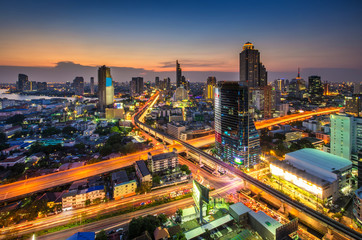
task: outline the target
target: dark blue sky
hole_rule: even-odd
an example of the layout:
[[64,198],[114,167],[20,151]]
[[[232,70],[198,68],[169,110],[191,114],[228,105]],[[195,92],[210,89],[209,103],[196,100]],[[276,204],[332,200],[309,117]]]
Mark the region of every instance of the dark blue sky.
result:
[[276,72],[293,71],[299,66],[303,68],[345,68],[362,69],[362,1],[323,1],[319,0],[309,1],[266,1],[109,1],[12,1],[0,1],[0,66],[55,66],[57,62],[70,61],[84,65],[93,66],[106,64],[112,66],[141,68],[158,71],[171,70],[168,66],[177,59],[184,63],[184,69],[190,71],[238,71],[238,54],[245,42],[250,41],[261,51],[261,57],[268,70]]

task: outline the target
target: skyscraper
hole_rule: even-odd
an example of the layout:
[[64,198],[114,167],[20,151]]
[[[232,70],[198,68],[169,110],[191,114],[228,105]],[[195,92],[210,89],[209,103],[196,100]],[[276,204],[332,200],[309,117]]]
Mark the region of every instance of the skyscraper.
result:
[[84,95],[84,78],[82,77],[76,77],[73,81],[73,86],[75,94],[76,95]]
[[161,87],[158,85],[160,85],[160,81],[159,77],[155,77],[155,87],[157,88]]
[[143,93],[144,89],[143,78],[141,77],[133,77],[130,83],[131,95],[131,96],[135,96],[140,95]]
[[107,66],[103,66],[98,69],[98,97],[99,101],[98,105],[99,111],[104,111],[106,107],[112,105],[114,101],[114,90],[112,77],[110,72],[110,68],[106,67]]
[[261,149],[259,136],[249,111],[249,107],[248,98],[249,94],[248,87],[241,82],[223,81],[218,83],[215,92],[215,146],[217,150],[217,154],[223,159],[232,163],[248,167],[253,165],[259,162]]
[[315,104],[316,105],[321,104],[324,90],[322,82],[320,76],[309,76],[308,81],[308,88],[310,96],[310,100],[311,104]]
[[362,103],[361,94],[354,94],[350,97],[345,97],[345,103],[346,101],[345,109],[345,113],[352,115],[355,117],[362,117]]
[[16,86],[17,90],[20,91],[24,91],[25,88],[29,80],[28,81],[28,76],[24,74],[19,74],[18,76],[18,80]]
[[343,157],[352,161],[352,165],[354,169],[357,169],[358,163],[358,153],[362,148],[362,118],[357,118],[347,114],[335,114],[330,116],[331,126],[330,149],[331,153],[338,156]]
[[94,77],[91,77],[90,80],[90,94],[92,94],[93,96],[94,92]]
[[217,81],[216,82],[216,77],[212,76],[207,78],[207,84],[205,90],[205,99],[214,99],[214,94]]
[[176,86],[177,88],[180,87],[182,80],[182,70],[179,63],[178,64],[178,60],[176,60]]
[[254,49],[254,44],[248,42],[243,45],[243,50],[240,54],[240,81],[244,83],[247,87],[261,87],[267,85],[267,72],[265,67],[260,61],[260,52],[256,49]]

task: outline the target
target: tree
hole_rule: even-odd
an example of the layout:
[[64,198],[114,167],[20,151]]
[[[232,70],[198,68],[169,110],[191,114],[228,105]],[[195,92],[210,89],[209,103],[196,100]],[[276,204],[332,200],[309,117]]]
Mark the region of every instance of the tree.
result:
[[91,200],[89,199],[88,198],[85,202],[85,206],[89,206],[91,204]]
[[156,217],[158,217],[159,221],[163,224],[167,222],[167,216],[164,214],[160,214]]
[[21,124],[25,118],[26,117],[22,114],[17,114],[7,119],[6,122],[8,124],[13,124],[13,125],[17,124]]
[[96,234],[96,236],[95,240],[108,240],[107,234],[106,233],[104,229],[102,230]]
[[72,135],[77,132],[77,129],[71,126],[67,126],[63,128],[62,133],[66,135]]
[[148,215],[144,217],[134,218],[132,219],[129,225],[129,239],[132,239],[141,235],[144,231],[148,231],[149,233],[153,233],[156,228],[157,227],[161,225],[161,224],[160,220],[156,217],[151,215]]
[[78,143],[73,146],[78,149],[78,151],[84,152],[86,148],[86,147],[84,143]]
[[184,233],[180,231],[180,232],[177,233],[175,237],[175,240],[186,240],[185,234]]
[[154,177],[153,175],[153,183],[158,185],[159,183],[160,185],[160,181],[161,179],[159,175],[155,175]]
[[54,127],[48,127],[50,128],[46,128],[42,133],[42,134],[44,137],[48,137],[53,135],[61,133],[60,132],[60,130]]
[[181,217],[182,217],[183,213],[183,210],[179,208],[178,210],[177,208],[176,215],[177,215]]

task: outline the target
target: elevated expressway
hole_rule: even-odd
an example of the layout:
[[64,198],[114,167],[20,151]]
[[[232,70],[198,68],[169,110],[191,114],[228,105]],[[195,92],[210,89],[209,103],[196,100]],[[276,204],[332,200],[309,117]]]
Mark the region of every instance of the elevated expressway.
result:
[[[178,143],[194,153],[196,153],[202,158],[212,163],[216,166],[226,169],[230,172],[260,189],[279,199],[283,202],[304,213],[318,221],[328,226],[349,239],[362,239],[362,234],[314,210],[292,199],[278,191],[261,182],[228,164],[210,155],[187,142],[175,138],[165,133],[151,127],[145,124],[139,120],[139,117],[144,115],[146,108],[145,108],[137,114],[134,119],[135,124],[148,133],[158,135],[163,135],[163,138],[169,142]],[[276,122],[271,121],[266,124],[259,124],[259,129],[271,126],[275,124],[280,124],[289,121],[295,121],[298,116],[288,115],[290,117],[274,121]],[[311,112],[303,114],[301,118],[307,118],[311,116],[322,114],[327,114],[337,112],[341,109],[336,108],[334,109],[327,109],[311,113]]]

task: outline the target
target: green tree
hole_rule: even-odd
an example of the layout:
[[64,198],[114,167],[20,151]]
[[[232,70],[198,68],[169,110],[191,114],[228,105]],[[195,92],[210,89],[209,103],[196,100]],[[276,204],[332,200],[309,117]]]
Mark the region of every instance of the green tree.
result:
[[95,240],[108,240],[108,238],[105,230],[102,230],[96,234],[96,236]]
[[154,177],[153,175],[153,183],[158,185],[159,183],[160,185],[160,181],[161,179],[159,175],[155,175]]
[[164,214],[160,214],[157,216],[161,224],[162,223],[163,224],[167,222],[167,216]]
[[42,134],[44,137],[48,137],[53,135],[61,133],[60,132],[60,130],[54,127],[50,127],[46,128],[45,130],[43,130]]
[[89,206],[91,204],[91,200],[89,199],[88,198],[85,202],[85,206]]
[[78,151],[84,152],[86,148],[86,145],[83,143],[78,143],[73,146],[78,149]]

